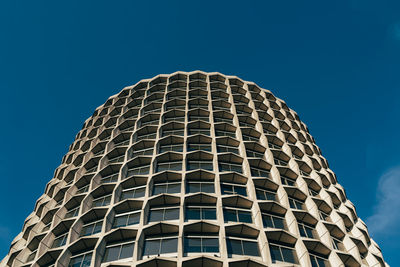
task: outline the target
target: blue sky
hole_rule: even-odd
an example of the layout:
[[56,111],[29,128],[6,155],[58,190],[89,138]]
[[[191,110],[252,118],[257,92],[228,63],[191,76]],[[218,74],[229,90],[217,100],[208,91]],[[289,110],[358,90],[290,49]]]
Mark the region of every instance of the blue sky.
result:
[[2,100],[0,107],[1,131],[0,178],[3,185],[0,189],[0,240],[0,258],[6,254],[11,241],[20,231],[24,220],[33,209],[34,205],[86,118],[110,96],[141,79],[179,70],[191,71],[197,69],[235,75],[269,89],[300,114],[345,189],[350,200],[355,204],[359,216],[368,223],[371,234],[381,247],[386,261],[393,266],[400,266],[398,254],[400,233],[400,145],[398,141],[400,126],[400,1],[349,0],[325,1],[158,1],[29,1],[3,0],[0,4],[0,89]]

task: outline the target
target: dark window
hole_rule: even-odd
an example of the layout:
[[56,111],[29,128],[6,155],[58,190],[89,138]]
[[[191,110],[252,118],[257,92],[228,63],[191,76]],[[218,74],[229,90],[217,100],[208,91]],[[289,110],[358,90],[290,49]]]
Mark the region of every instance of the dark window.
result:
[[167,220],[175,220],[179,219],[179,208],[177,207],[169,207],[167,208],[153,208],[150,210],[149,217],[149,222],[155,222]]
[[211,207],[187,207],[186,210],[186,214],[185,216],[186,220],[216,220],[216,209]]
[[227,241],[227,245],[229,257],[232,257],[232,255],[242,255],[255,256],[259,256],[260,254],[259,255],[258,243],[254,241],[241,240],[228,238]]
[[252,223],[252,217],[251,212],[243,210],[236,209],[230,208],[225,208],[223,209],[224,217],[224,221],[227,222],[231,221],[232,222],[237,222]]
[[146,239],[144,243],[144,250],[143,254],[144,256],[149,255],[156,255],[172,253],[177,252],[178,239],[175,237],[171,237],[169,238],[162,238]]
[[272,244],[270,244],[270,252],[272,260],[272,263],[283,262],[287,262],[295,264],[298,264],[297,255],[296,257],[295,251],[291,248],[283,246]]
[[218,238],[206,237],[199,237],[195,236],[197,237],[185,237],[184,248],[186,253],[196,252],[199,253],[218,253],[219,251],[219,245]]
[[206,193],[213,193],[215,192],[214,187],[214,182],[210,182],[194,181],[188,181],[187,184],[187,193],[205,192]]
[[130,242],[130,243],[107,245],[106,248],[104,256],[102,262],[107,262],[116,261],[120,259],[129,258],[133,256],[134,242]]

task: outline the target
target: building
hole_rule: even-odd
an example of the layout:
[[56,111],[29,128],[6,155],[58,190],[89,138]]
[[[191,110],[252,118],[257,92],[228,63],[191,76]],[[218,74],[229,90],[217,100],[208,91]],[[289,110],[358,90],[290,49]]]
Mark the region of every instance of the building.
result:
[[298,115],[269,91],[234,76],[196,71],[160,75],[125,88],[118,94],[110,98],[86,121],[36,205],[0,266],[137,266],[141,267],[208,266],[212,267],[259,266],[387,266],[378,245],[370,238],[365,223],[357,217],[354,205],[346,198],[345,192]]

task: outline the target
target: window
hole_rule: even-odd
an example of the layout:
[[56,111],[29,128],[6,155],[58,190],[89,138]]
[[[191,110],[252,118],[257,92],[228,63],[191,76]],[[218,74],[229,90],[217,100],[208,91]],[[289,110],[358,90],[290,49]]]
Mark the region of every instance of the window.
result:
[[186,189],[187,193],[205,192],[206,193],[213,193],[215,192],[214,187],[214,182],[195,181],[188,181],[187,183],[187,187]]
[[268,178],[269,176],[269,172],[268,170],[255,167],[251,167],[251,175],[254,177],[263,177]]
[[217,136],[229,136],[235,138],[236,138],[236,134],[235,132],[220,130],[215,130],[216,137]]
[[58,236],[57,235],[53,242],[52,247],[53,248],[64,246],[66,243],[68,235],[68,231],[67,233],[62,234]]
[[[137,136],[135,141],[137,142],[141,140],[148,139],[155,139],[156,137],[156,133],[151,133],[147,134],[137,135]],[[158,122],[157,123],[158,125]]]
[[164,171],[169,170],[179,171],[182,170],[182,161],[176,161],[172,162],[158,162],[156,166],[156,172],[160,172]]
[[300,236],[308,238],[316,238],[316,234],[314,230],[314,227],[308,225],[301,222],[299,222],[298,225],[299,230],[300,234]]
[[171,220],[175,220],[179,219],[179,207],[174,206],[172,207],[163,207],[151,208],[148,221],[150,222]]
[[283,185],[294,186],[295,186],[295,180],[292,179],[284,176],[281,176],[281,181]]
[[118,173],[114,173],[114,174],[109,175],[101,178],[100,182],[101,184],[110,183],[116,182],[118,179]]
[[259,158],[263,159],[264,157],[264,153],[248,149],[247,148],[246,153],[247,157]]
[[272,228],[283,229],[287,229],[285,222],[283,217],[278,216],[266,213],[262,213],[262,218],[264,227],[266,228],[270,227]]
[[169,144],[167,145],[160,145],[159,149],[159,153],[163,153],[169,151],[182,152],[183,150],[183,144]]
[[[250,135],[242,134],[242,137],[244,141],[253,141],[257,142],[259,141],[259,137],[255,137]],[[253,127],[255,126],[250,126]]]
[[334,249],[339,250],[343,250],[344,248],[342,241],[332,236],[331,235],[332,241],[332,245]]
[[321,220],[328,221],[329,217],[329,215],[321,211],[319,211],[319,216]]
[[243,196],[247,196],[247,193],[246,186],[237,185],[235,184],[221,183],[221,191],[223,195],[230,194],[238,194]]
[[[268,142],[268,144],[269,148],[274,149],[281,149],[281,147],[271,142]],[[274,134],[273,132],[272,134]]]
[[258,243],[255,241],[253,241],[241,239],[237,239],[227,238],[227,246],[229,257],[232,257],[232,255],[242,255],[257,256],[261,255],[259,254]]
[[131,188],[122,190],[121,196],[121,200],[124,200],[130,198],[140,198],[145,196],[145,192],[146,186],[140,186],[142,187]]
[[234,208],[224,208],[223,211],[224,215],[224,219],[225,223],[230,222],[237,222],[252,223],[252,217],[251,212],[245,210]]
[[214,116],[214,123],[224,122],[226,123],[233,124],[233,120],[231,118],[227,118],[217,117]]
[[189,143],[187,148],[188,152],[191,151],[200,150],[207,151],[211,151],[211,144],[203,143],[196,144],[192,143]]
[[[124,160],[125,155],[119,155],[121,156],[117,156],[110,158],[109,159],[109,163],[123,162]],[[128,143],[129,145],[129,140],[127,141]]]
[[274,159],[274,163],[279,166],[287,166],[288,164],[288,162],[280,159]]
[[196,253],[218,253],[219,251],[219,242],[218,238],[213,237],[193,236],[186,236],[184,242],[184,251],[187,253],[195,252]]
[[88,236],[93,235],[97,233],[101,232],[103,220],[101,220],[97,221],[88,223],[83,226],[81,231],[80,236]]
[[213,166],[212,161],[197,161],[189,160],[187,163],[187,169],[188,171],[192,170],[201,169],[208,170],[212,171],[213,170]]
[[237,154],[239,154],[239,151],[237,147],[228,146],[224,145],[217,145],[217,152],[220,153],[224,153],[229,152]]
[[310,188],[308,188],[309,194],[312,196],[317,196],[319,193],[316,191]]
[[86,253],[78,255],[71,257],[68,267],[89,267],[91,262],[92,256],[92,252],[87,252],[89,253]]
[[184,136],[184,129],[170,129],[168,130],[163,130],[162,133],[162,137],[170,135]]
[[205,135],[210,136],[210,130],[208,129],[194,128],[190,128],[189,131],[189,135],[201,134]]
[[111,244],[106,246],[105,254],[104,254],[102,262],[107,262],[116,261],[121,259],[130,258],[133,256],[134,242],[132,241],[128,241],[128,242],[116,244]]
[[148,174],[150,169],[149,165],[146,165],[142,166],[138,166],[129,168],[127,174],[128,177],[134,175],[141,175]]
[[297,256],[295,252],[292,248],[281,245],[273,244],[271,242],[270,247],[270,252],[272,260],[272,263],[283,262],[287,262],[295,264],[298,264],[298,261]]
[[84,186],[83,186],[77,190],[76,194],[81,194],[87,192],[88,192],[89,188],[89,184],[88,184]]
[[229,172],[235,172],[242,173],[242,164],[227,163],[221,162],[219,164],[219,171],[222,172],[228,171]]
[[127,213],[115,215],[113,226],[113,228],[124,227],[126,226],[138,224],[140,219],[140,210],[138,211],[132,211]]
[[193,121],[198,120],[207,121],[207,122],[209,121],[209,117],[208,115],[204,116],[200,115],[190,115],[189,117],[189,121]]
[[111,200],[112,193],[108,195],[97,198],[93,200],[92,207],[97,207],[106,206],[110,204]]
[[81,207],[77,206],[79,207],[76,207],[70,210],[66,213],[65,218],[69,218],[76,217],[79,213],[79,208]]
[[177,252],[178,239],[175,235],[170,237],[164,237],[146,238],[144,245],[143,256],[150,255],[157,255],[173,253]]
[[269,191],[264,189],[256,188],[256,195],[258,200],[276,200],[276,193],[271,191]]
[[294,209],[302,210],[305,209],[304,204],[304,203],[300,201],[293,198],[289,197],[289,203],[291,208]]
[[198,206],[200,207],[193,206],[189,206],[187,207],[186,208],[186,212],[185,216],[186,220],[216,220],[216,209],[212,207]]
[[153,195],[156,195],[166,193],[172,194],[176,193],[180,193],[181,189],[181,181],[176,181],[172,182],[166,181],[168,182],[163,182],[154,184],[153,189]]
[[165,123],[172,121],[176,121],[183,122],[185,121],[185,116],[173,116],[171,117],[164,117],[163,122],[164,120],[164,124]]
[[325,259],[315,255],[311,254],[310,255],[311,266],[314,267],[330,267],[330,265]]
[[153,153],[153,148],[148,148],[144,149],[136,151],[136,150],[132,153],[131,158],[133,158],[137,156],[144,155],[152,155]]

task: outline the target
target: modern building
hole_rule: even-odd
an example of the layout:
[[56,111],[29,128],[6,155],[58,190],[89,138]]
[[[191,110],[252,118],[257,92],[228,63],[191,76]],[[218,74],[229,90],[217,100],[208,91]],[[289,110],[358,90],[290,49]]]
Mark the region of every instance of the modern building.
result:
[[194,71],[160,75],[125,88],[118,94],[111,97],[87,120],[36,204],[34,210],[25,221],[22,231],[12,242],[9,252],[0,266],[89,266],[194,267],[331,266],[387,266],[378,245],[370,238],[366,225],[357,215],[354,206],[349,200],[307,128],[296,113],[268,90],[234,76]]

